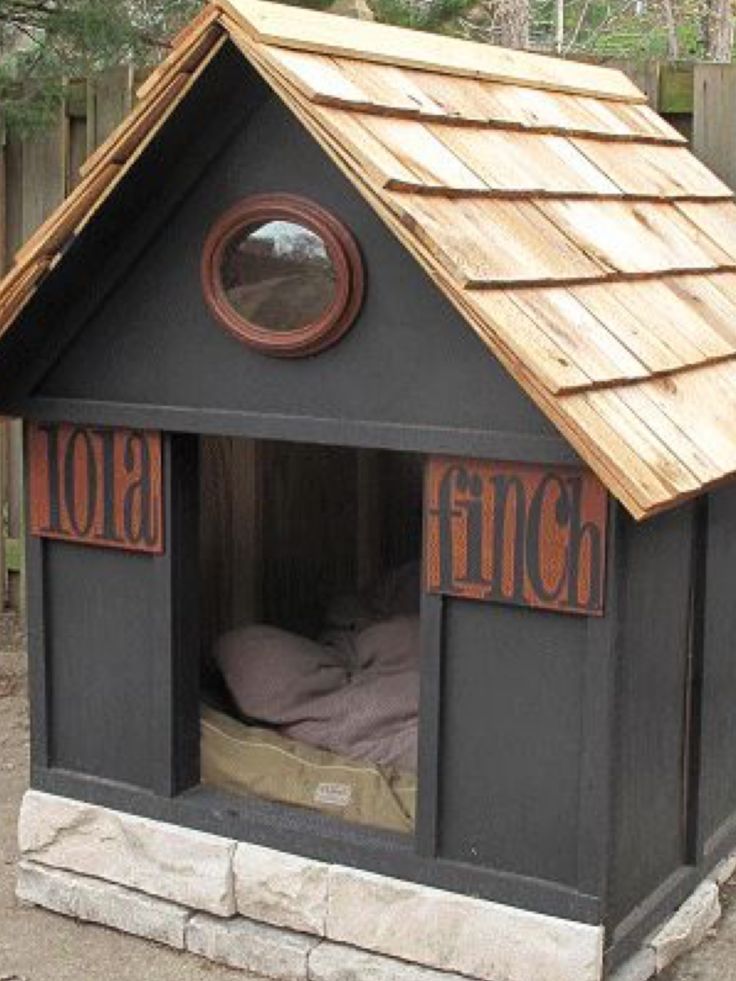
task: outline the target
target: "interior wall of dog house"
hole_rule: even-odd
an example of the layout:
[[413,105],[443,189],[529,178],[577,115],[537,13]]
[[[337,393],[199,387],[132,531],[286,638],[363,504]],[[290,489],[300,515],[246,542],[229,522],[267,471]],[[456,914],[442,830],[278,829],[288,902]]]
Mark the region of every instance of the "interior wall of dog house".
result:
[[[588,922],[607,922],[612,941],[634,935],[733,841],[736,784],[729,758],[735,732],[736,671],[731,654],[736,493],[728,489],[638,525],[611,502],[604,616],[584,617],[449,598],[424,597],[423,628],[433,661],[423,680],[419,813],[415,838],[336,829],[317,815],[293,817],[267,805],[238,809],[178,794],[199,783],[199,630],[217,630],[217,595],[202,607],[200,483],[228,447],[215,437],[261,441],[331,447],[340,469],[340,447],[556,464],[576,462],[570,449],[293,117],[232,48],[226,46],[129,177],[72,246],[63,263],[6,339],[0,375],[13,411],[28,418],[161,430],[164,434],[165,552],[157,557],[30,538],[29,568],[34,727],[33,778],[36,787],[152,816]],[[341,217],[360,243],[367,274],[366,300],[353,330],[338,344],[313,359],[265,359],[213,325],[198,279],[201,250],[211,224],[237,200],[275,188],[308,196]]]

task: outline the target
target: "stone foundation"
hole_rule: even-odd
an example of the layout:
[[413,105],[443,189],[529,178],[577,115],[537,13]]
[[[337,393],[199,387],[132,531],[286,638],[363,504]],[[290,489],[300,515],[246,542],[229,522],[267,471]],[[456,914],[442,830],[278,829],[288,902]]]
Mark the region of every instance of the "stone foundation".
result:
[[148,939],[182,950],[186,948],[186,936],[191,914],[186,908],[107,882],[29,863],[22,862],[18,869],[16,896],[23,902],[39,906],[83,921],[92,922]]
[[565,920],[237,842],[30,790],[22,805],[18,835],[22,857],[17,881],[20,900],[155,940],[276,981],[465,981],[600,981],[602,973],[603,928]]
[[[599,981],[603,974],[603,928],[534,913],[185,829],[30,790],[21,808],[19,838],[22,860],[19,866],[17,894],[21,901],[156,941],[276,981]],[[730,859],[721,866],[610,981],[647,981],[704,938],[720,917],[719,887],[735,871],[736,859]]]

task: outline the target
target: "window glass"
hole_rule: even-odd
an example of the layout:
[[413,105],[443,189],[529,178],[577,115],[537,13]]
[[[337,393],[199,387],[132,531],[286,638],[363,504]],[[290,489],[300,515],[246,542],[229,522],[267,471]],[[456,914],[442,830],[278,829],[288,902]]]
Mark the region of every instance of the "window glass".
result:
[[226,245],[223,253],[220,272],[223,290],[229,302],[239,315],[255,326],[272,331],[291,331],[300,329],[323,318],[336,300],[336,272],[325,242],[317,233],[293,221],[273,220],[251,225],[237,232]]

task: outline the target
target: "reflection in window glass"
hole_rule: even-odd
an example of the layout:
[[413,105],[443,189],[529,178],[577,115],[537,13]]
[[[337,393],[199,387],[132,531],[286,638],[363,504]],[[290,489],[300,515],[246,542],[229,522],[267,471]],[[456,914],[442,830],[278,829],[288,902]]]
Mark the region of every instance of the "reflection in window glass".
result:
[[272,220],[244,227],[228,242],[223,253],[220,271],[222,287],[229,302],[237,313],[254,326],[271,331],[286,332],[293,331],[315,323],[325,316],[335,302],[336,292],[336,273],[324,241],[313,231],[297,223],[281,220]]

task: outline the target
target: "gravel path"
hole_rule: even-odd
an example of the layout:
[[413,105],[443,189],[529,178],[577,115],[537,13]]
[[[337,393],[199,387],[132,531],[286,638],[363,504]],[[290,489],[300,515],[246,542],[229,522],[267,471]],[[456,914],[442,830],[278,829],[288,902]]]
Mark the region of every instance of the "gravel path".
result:
[[[21,640],[12,619],[0,615],[0,981],[186,981],[249,981],[243,972],[220,968],[200,959],[94,925],[82,924],[39,910],[21,907],[14,898],[15,866],[17,859],[16,830],[18,807],[27,785],[29,733],[25,689],[25,658],[20,648]],[[736,981],[736,881],[723,891],[724,916],[713,936],[698,949],[658,977],[658,981]]]

